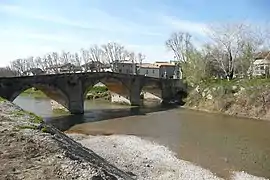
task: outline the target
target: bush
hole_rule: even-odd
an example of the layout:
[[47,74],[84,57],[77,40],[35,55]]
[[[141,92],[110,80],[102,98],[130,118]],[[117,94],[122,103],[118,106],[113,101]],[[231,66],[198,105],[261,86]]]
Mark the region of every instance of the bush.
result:
[[108,91],[108,88],[105,86],[94,86],[88,90],[90,91],[88,92],[98,93],[102,93]]

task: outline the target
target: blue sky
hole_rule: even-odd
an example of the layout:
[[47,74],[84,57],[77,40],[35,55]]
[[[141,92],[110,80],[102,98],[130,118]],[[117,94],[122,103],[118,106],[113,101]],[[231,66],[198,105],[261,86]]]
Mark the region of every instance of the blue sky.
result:
[[121,43],[131,50],[144,53],[148,62],[159,60],[168,60],[173,58],[172,54],[167,51],[164,45],[165,40],[169,37],[170,33],[180,30],[189,32],[195,36],[198,41],[204,38],[209,24],[216,23],[225,23],[233,21],[248,21],[252,23],[260,23],[267,22],[270,18],[269,14],[267,10],[270,6],[270,1],[266,0],[229,0],[225,1],[211,0],[0,0],[0,53],[1,55],[0,66],[8,65],[8,62],[17,58],[25,58],[29,56],[42,56],[48,52],[65,50],[73,52],[77,51],[81,48],[86,48],[93,44],[101,44],[113,41]]

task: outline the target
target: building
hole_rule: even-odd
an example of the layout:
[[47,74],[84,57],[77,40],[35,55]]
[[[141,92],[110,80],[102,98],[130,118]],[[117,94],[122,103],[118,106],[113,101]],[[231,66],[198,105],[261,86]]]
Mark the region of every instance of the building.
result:
[[82,72],[82,68],[80,66],[76,66],[76,65],[69,63],[67,63],[63,65],[55,65],[48,68],[46,68],[46,73],[49,74],[67,73],[78,73]]
[[179,61],[171,60],[170,63],[176,66],[175,68],[174,79],[182,79],[182,74],[183,76],[182,70],[180,64],[180,62]]
[[60,73],[78,73],[82,72],[82,68],[79,66],[73,65],[75,64],[68,63],[66,64],[65,64],[61,66],[60,67]]
[[23,73],[24,76],[28,76],[41,75],[46,73],[42,70],[43,69],[38,68],[32,68],[24,72]]
[[158,65],[154,65],[149,63],[144,63],[137,66],[137,74],[151,77],[160,78],[160,70]]
[[132,62],[128,62],[122,61],[124,62],[116,61],[112,63],[112,71],[118,73],[133,74],[137,74],[137,64]]
[[270,52],[261,52],[256,55],[255,60],[253,63],[252,71],[252,75],[255,76],[266,75],[268,73],[269,75],[270,59]]
[[158,61],[153,64],[160,67],[159,68],[160,78],[177,79],[181,78],[180,77],[180,70],[179,66],[178,66],[173,63],[169,62]]
[[181,74],[179,66],[169,62],[161,62],[159,61],[152,64],[153,63],[141,63],[141,64],[130,62],[125,61],[119,62],[120,61],[116,61],[112,63],[112,68],[113,72],[129,74],[135,74],[152,77],[159,78],[178,79],[182,78],[181,77]]
[[160,61],[152,64],[148,63],[144,63],[140,65],[139,64],[137,68],[137,72],[140,76],[141,75],[152,77],[161,78],[176,79],[180,79],[180,70],[179,66],[168,62],[160,62]]
[[103,64],[102,62],[96,61],[93,61],[89,62],[81,66],[84,72],[111,72],[111,68],[110,64]]

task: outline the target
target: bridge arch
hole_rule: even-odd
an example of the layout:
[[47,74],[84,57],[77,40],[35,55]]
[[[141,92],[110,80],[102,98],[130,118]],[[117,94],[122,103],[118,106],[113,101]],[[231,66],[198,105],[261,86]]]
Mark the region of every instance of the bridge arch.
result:
[[83,89],[83,95],[85,99],[87,95],[87,94],[91,88],[96,85],[96,84],[101,83],[105,85],[109,91],[111,96],[111,101],[120,103],[129,104],[130,98],[130,88],[128,83],[123,77],[119,76],[112,75],[109,73],[104,73],[94,78],[89,78],[84,80]]
[[141,95],[142,95],[144,99],[151,99],[160,100],[161,102],[162,98],[162,83],[159,81],[147,81],[143,83],[141,89]]
[[12,102],[22,93],[26,90],[32,88],[36,88],[36,89],[41,91],[49,98],[55,101],[64,107],[69,110],[69,101],[68,96],[61,88],[54,85],[49,84],[37,83],[31,84],[24,84],[12,90],[14,91],[10,92],[9,96],[7,99]]

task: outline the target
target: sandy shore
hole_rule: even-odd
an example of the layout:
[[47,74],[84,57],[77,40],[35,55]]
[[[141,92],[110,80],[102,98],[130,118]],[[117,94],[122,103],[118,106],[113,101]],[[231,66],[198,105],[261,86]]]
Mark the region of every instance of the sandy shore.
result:
[[[140,180],[180,180],[178,179],[187,180],[212,180],[223,179],[218,177],[213,173],[206,169],[204,169],[191,163],[177,158],[175,154],[167,148],[163,146],[147,140],[145,140],[135,136],[118,135],[104,136],[89,136],[78,134],[70,134],[68,135],[86,147],[91,149],[117,167],[122,170],[126,172],[130,172],[135,177]],[[264,178],[255,177],[244,172],[233,172],[230,179],[235,180],[264,180]]]

